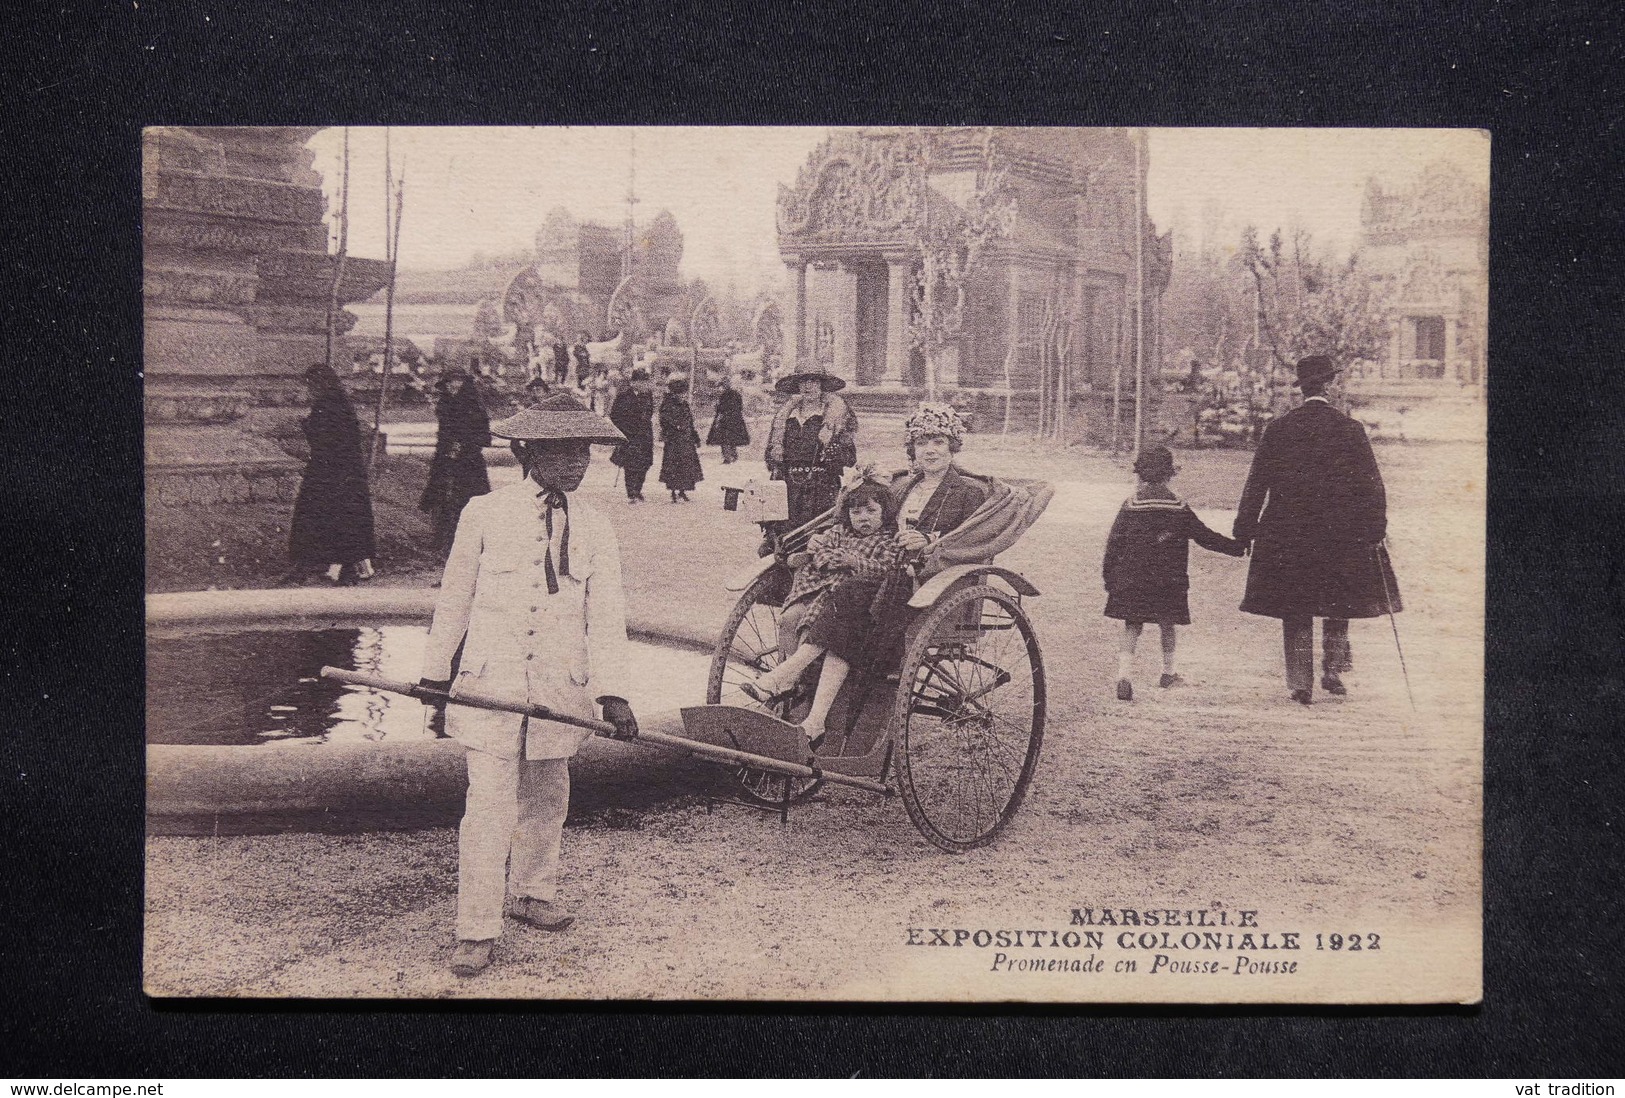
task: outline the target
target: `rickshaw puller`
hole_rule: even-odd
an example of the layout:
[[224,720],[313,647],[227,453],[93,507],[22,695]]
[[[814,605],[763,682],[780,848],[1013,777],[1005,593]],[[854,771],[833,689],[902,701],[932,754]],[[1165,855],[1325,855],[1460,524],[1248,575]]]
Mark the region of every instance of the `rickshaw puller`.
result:
[[[628,656],[619,546],[611,524],[587,503],[569,501],[591,462],[591,443],[619,443],[621,432],[566,393],[553,393],[532,408],[491,426],[492,435],[510,439],[524,479],[471,501],[462,513],[443,578],[424,658],[422,685],[527,701],[567,715],[590,718],[594,699],[620,738],[636,738],[638,724],[626,699]],[[447,731],[465,747],[469,790],[459,834],[458,941],[450,966],[459,977],[483,971],[502,932],[504,898],[512,891],[514,917],[545,929],[562,931],[574,918],[554,905],[562,833],[569,797],[568,762],[590,732],[509,713],[453,705],[447,714]],[[463,649],[453,682],[454,656]]]

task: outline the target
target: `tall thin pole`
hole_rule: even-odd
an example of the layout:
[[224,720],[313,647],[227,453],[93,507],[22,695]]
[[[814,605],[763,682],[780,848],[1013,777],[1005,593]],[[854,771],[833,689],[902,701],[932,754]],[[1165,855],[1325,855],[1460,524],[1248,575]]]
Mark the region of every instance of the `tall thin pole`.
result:
[[624,253],[622,278],[632,277],[635,263],[635,206],[639,200],[635,192],[636,163],[635,128],[629,133],[629,168],[628,187],[626,196],[627,212],[624,233]]
[[[385,447],[382,425],[385,412],[393,358],[393,300],[395,292],[400,214],[400,194],[396,190],[392,166],[389,128],[385,127],[385,241],[386,261],[389,266],[389,280],[386,287],[385,333],[382,374],[375,413],[375,435],[370,459],[374,460]],[[390,212],[393,198],[393,218]]]
[[325,364],[332,369],[336,330],[336,318],[338,313],[340,288],[343,278],[346,260],[349,216],[348,211],[348,199],[350,168],[350,127],[345,127],[343,131],[343,155],[338,252],[331,286],[326,318],[326,337]]
[[1135,237],[1134,335],[1135,401],[1134,451],[1138,455],[1143,445],[1144,419],[1144,238],[1145,234],[1143,148],[1145,132],[1142,127],[1135,136]]

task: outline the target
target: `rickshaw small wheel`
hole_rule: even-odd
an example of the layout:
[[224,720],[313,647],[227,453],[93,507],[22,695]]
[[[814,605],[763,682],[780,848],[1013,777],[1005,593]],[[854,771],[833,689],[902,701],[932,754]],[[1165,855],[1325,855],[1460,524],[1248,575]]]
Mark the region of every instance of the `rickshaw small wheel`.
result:
[[[773,568],[759,576],[742,593],[726,621],[713,652],[707,684],[706,704],[754,705],[737,688],[741,680],[761,673],[780,663],[778,631],[782,613],[780,604],[788,588],[789,576],[783,569]],[[786,798],[782,775],[744,766],[734,773],[744,798],[752,803],[772,807],[780,806]],[[823,786],[822,780],[791,778],[788,791],[789,802],[796,805],[809,799]],[[806,701],[798,696],[774,715],[785,717],[804,705]]]

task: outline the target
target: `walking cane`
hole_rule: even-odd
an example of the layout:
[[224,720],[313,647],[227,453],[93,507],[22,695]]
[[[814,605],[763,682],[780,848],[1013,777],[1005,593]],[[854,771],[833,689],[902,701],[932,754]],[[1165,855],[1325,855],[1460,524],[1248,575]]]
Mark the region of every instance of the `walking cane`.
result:
[[1373,557],[1384,592],[1385,607],[1390,621],[1410,705],[1414,713],[1416,707],[1405,660],[1397,628],[1397,622],[1383,564],[1387,555],[1386,538],[1373,549]]

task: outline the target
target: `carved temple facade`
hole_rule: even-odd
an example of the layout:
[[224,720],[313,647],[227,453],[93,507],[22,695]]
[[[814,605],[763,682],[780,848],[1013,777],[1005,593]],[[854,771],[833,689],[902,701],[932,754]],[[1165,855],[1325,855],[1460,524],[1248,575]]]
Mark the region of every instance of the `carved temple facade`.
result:
[[[282,443],[307,401],[302,372],[326,356],[327,313],[338,258],[328,252],[322,186],[306,143],[316,128],[203,128],[153,127],[143,132],[144,408],[148,507],[291,500],[301,468]],[[381,261],[348,257],[337,293],[341,305],[364,300],[386,285],[389,267]],[[341,335],[355,320],[341,310],[336,328]]]
[[1486,364],[1488,265],[1488,188],[1469,179],[1464,172],[1449,162],[1439,161],[1400,189],[1387,189],[1375,180],[1369,181],[1362,210],[1361,260],[1374,282],[1377,298],[1386,303],[1391,330],[1387,353],[1380,362],[1365,364],[1355,384],[1372,393],[1414,392],[1419,395],[1481,397]]
[[1030,398],[1064,374],[1064,399],[1099,410],[1115,393],[1132,415],[1135,304],[1142,301],[1143,328],[1138,343],[1148,378],[1155,375],[1159,301],[1171,269],[1171,238],[1157,235],[1144,212],[1148,156],[1128,129],[966,128],[836,130],[808,159],[793,187],[781,187],[778,203],[779,250],[790,274],[784,307],[784,367],[819,363],[858,389],[915,393],[927,384],[926,354],[912,338],[924,221],[951,219],[969,207],[980,167],[1000,165],[1013,214],[1006,230],[990,243],[962,284],[962,320],[957,335],[936,353],[936,384],[947,389],[1009,390]]

